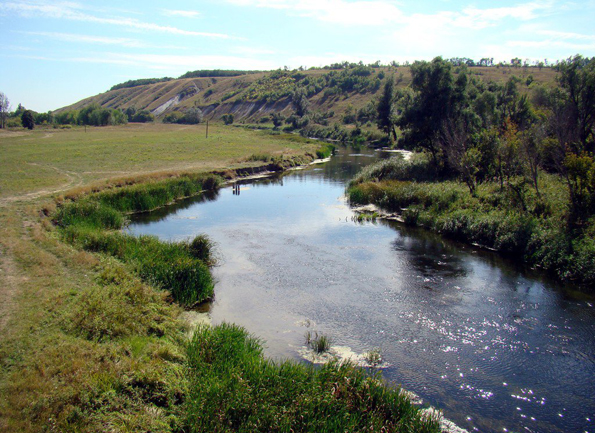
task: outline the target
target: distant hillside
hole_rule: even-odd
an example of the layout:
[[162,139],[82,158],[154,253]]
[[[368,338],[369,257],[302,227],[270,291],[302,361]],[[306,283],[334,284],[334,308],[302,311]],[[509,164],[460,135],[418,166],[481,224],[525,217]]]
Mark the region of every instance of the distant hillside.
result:
[[[279,70],[266,72],[244,71],[195,71],[184,74],[181,78],[141,79],[115,85],[110,91],[88,98],[56,111],[78,110],[93,103],[103,107],[125,109],[132,106],[139,110],[148,110],[159,119],[174,111],[185,111],[194,107],[200,108],[208,119],[218,119],[225,114],[232,113],[237,121],[254,122],[274,112],[290,115],[293,111],[291,101],[292,95],[297,88],[302,88],[308,99],[310,112],[325,116],[329,124],[343,120],[345,115],[368,109],[388,77],[394,79],[399,87],[406,87],[412,82],[408,66],[379,67],[345,63],[338,65],[333,65],[333,69],[314,69],[302,71],[289,71]],[[526,89],[542,84],[553,84],[556,73],[552,68],[522,67],[492,67],[469,67],[470,74],[486,81],[504,82],[514,75],[520,78]]]

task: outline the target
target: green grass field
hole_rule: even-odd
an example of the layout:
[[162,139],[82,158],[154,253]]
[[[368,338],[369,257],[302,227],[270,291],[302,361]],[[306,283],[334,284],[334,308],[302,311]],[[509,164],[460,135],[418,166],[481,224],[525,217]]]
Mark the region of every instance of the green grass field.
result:
[[[253,338],[238,327],[218,326],[187,341],[188,325],[180,319],[182,308],[173,299],[188,303],[186,282],[178,291],[168,280],[179,276],[164,260],[175,259],[180,266],[197,260],[209,263],[199,239],[191,243],[167,244],[151,238],[131,239],[114,230],[120,226],[123,212],[156,208],[178,197],[193,194],[206,187],[191,181],[201,172],[253,165],[316,154],[321,144],[296,136],[211,125],[209,139],[204,138],[205,126],[147,125],[64,130],[0,131],[0,432],[90,432],[275,431],[386,431],[439,432],[437,423],[421,415],[398,390],[382,386],[382,382],[353,367],[329,366],[319,370],[292,363],[275,364],[263,358]],[[100,189],[129,183],[135,184],[96,193]],[[203,295],[213,288],[207,277]],[[239,382],[249,385],[237,392]],[[310,410],[317,416],[301,417]]]
[[216,124],[209,124],[209,138],[205,136],[206,125],[172,125],[156,123],[152,124],[130,124],[123,126],[63,129],[40,128],[32,131],[0,131],[0,199],[25,194],[69,189],[90,184],[106,179],[128,177],[160,172],[203,171],[245,165],[244,159],[253,154],[296,155],[308,152],[314,153],[318,145],[285,139],[279,136]]

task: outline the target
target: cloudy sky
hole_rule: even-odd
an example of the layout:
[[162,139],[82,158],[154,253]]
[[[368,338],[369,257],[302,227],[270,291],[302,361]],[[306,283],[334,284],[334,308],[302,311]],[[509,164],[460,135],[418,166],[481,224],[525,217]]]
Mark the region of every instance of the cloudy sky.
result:
[[513,1],[459,0],[190,0],[98,1],[0,0],[0,91],[6,94],[14,108],[18,103],[37,111],[55,109],[109,89],[112,85],[131,79],[168,76],[176,77],[191,69],[275,69],[280,67],[319,66],[342,60],[372,62],[379,60],[383,62],[430,59],[436,56],[481,58],[486,57],[509,61],[514,57],[533,60],[562,59],[578,53],[595,57],[595,0],[564,1],[560,0]]

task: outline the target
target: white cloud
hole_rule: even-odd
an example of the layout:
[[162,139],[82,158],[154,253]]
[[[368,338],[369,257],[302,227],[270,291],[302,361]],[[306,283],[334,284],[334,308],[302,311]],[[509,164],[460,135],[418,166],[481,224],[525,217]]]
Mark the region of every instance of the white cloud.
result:
[[69,42],[76,43],[80,42],[107,45],[116,45],[135,48],[146,47],[146,45],[140,41],[134,39],[128,38],[107,37],[77,34],[53,32],[36,32],[22,31],[21,33],[30,35],[43,36],[65,42]]
[[193,69],[209,69],[213,68],[232,69],[261,70],[271,70],[280,66],[270,61],[259,60],[247,57],[233,56],[201,55],[173,55],[101,53],[101,55],[96,55],[56,59],[54,60],[82,63],[113,64],[139,66],[155,70],[170,71],[169,73],[173,75],[179,74],[182,71]]
[[479,29],[487,27],[508,18],[519,20],[530,20],[536,18],[540,12],[552,8],[554,0],[539,0],[510,7],[505,7],[482,9],[475,7],[468,7],[458,11],[440,11],[433,14],[419,14],[405,15],[395,2],[387,0],[362,1],[334,0],[226,0],[230,3],[243,6],[284,10],[299,16],[310,17],[323,21],[348,25],[381,25],[395,23],[409,26],[411,20],[420,21],[416,18],[423,17],[432,22],[438,21],[441,26],[445,25],[456,27]]
[[541,35],[548,36],[554,39],[560,39],[567,40],[571,39],[580,40],[585,40],[595,42],[595,35],[588,35],[569,32],[565,32],[549,30],[539,30],[535,32]]
[[235,47],[231,47],[228,51],[234,54],[245,55],[273,55],[278,53],[273,50],[265,48],[258,47],[242,46]]
[[196,11],[184,10],[167,10],[167,9],[163,11],[164,15],[169,16],[179,17],[190,18],[196,18],[200,16],[200,12]]
[[71,20],[76,21],[91,22],[114,25],[133,29],[153,31],[182,35],[193,36],[228,39],[237,39],[225,34],[205,32],[192,31],[181,29],[171,26],[164,26],[152,23],[145,22],[132,18],[114,17],[116,18],[101,17],[82,12],[83,7],[76,3],[69,2],[43,3],[23,2],[19,3],[13,2],[0,3],[0,12],[13,12],[25,17],[38,16],[50,18]]
[[399,8],[391,2],[381,0],[375,1],[318,0],[226,0],[237,5],[286,10],[298,16],[311,17],[322,21],[347,25],[379,25],[403,21],[403,15]]
[[167,45],[152,45],[136,39],[119,37],[111,37],[91,35],[78,34],[54,32],[44,32],[20,31],[19,33],[50,38],[65,42],[74,43],[85,43],[105,45],[116,45],[131,48],[151,48],[174,49],[185,49],[182,47]]

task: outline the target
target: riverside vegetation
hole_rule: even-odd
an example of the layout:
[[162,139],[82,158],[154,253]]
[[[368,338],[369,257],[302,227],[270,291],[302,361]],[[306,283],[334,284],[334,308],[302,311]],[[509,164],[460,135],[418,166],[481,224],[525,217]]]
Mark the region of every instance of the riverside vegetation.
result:
[[[129,212],[146,211],[217,186],[217,177],[195,174],[217,171],[223,177],[267,163],[278,169],[333,152],[329,146],[280,133],[279,129],[358,143],[368,139],[426,152],[406,161],[392,159],[362,173],[350,184],[349,195],[353,203],[372,202],[403,213],[406,222],[425,226],[450,236],[513,254],[564,279],[592,285],[594,278],[593,210],[595,193],[593,154],[593,60],[578,56],[559,64],[557,87],[553,79],[557,69],[514,67],[466,68],[467,62],[437,60],[404,66],[340,64],[328,71],[277,71],[270,73],[199,73],[183,79],[130,83],[46,117],[24,112],[9,118],[6,126],[17,126],[26,113],[27,122],[54,123],[50,116],[63,115],[69,129],[37,129],[31,132],[1,131],[3,163],[0,167],[0,236],[2,280],[0,371],[0,431],[9,431],[325,431],[439,431],[438,423],[421,415],[399,391],[384,386],[379,379],[349,365],[332,364],[318,369],[292,363],[276,364],[263,358],[259,341],[234,325],[200,328],[189,343],[180,316],[182,308],[213,296],[209,239],[202,237],[182,243],[165,243],[153,238],[132,238],[120,232]],[[260,117],[243,117],[273,131],[262,133],[214,124],[207,141],[200,127],[157,124],[110,126],[85,130],[78,125],[151,121],[150,112],[172,100],[181,101],[169,111],[198,107],[225,115],[237,107],[267,107]],[[58,195],[57,205],[46,200],[50,194]],[[87,121],[78,119],[87,105]]]
[[450,64],[439,58],[412,65],[412,89],[394,91],[391,82],[387,83],[378,104],[378,124],[390,138],[398,137],[399,146],[420,151],[409,160],[395,158],[364,169],[349,185],[348,194],[353,204],[374,203],[388,210],[401,212],[406,223],[425,227],[452,238],[490,248],[523,260],[529,265],[542,268],[562,280],[574,282],[592,290],[595,282],[595,60],[577,56],[558,64],[558,87],[542,90],[531,99],[518,91],[514,79],[504,85],[484,84],[461,72],[455,78]]
[[[0,136],[3,152],[12,149],[10,156],[24,176],[5,176],[0,219],[2,281],[10,297],[2,305],[2,345],[0,349],[0,431],[141,431],[164,432],[199,431],[399,431],[439,432],[438,423],[421,414],[398,390],[385,386],[379,378],[353,366],[332,364],[319,368],[289,362],[277,363],[264,359],[259,341],[235,325],[199,328],[188,342],[188,327],[179,319],[183,307],[213,296],[213,283],[209,268],[213,264],[212,245],[204,235],[185,242],[170,243],[149,237],[134,238],[121,232],[129,213],[151,210],[181,198],[217,188],[221,177],[186,171],[188,158],[183,145],[172,153],[169,144],[170,160],[161,160],[162,174],[146,174],[146,164],[156,164],[134,137],[145,129],[124,127],[83,132],[78,130],[59,131],[60,139],[45,137],[43,130]],[[204,162],[225,175],[259,163],[251,158],[259,147],[283,166],[282,154],[290,165],[297,160],[309,161],[319,151],[326,155],[330,148],[304,139],[297,141],[229,127],[214,130],[210,143],[224,143],[207,153],[191,153],[194,163]],[[120,151],[137,157],[129,178],[100,180],[106,174],[93,171],[103,152],[92,145],[100,134],[106,143],[103,151],[111,153],[110,141],[117,140]],[[168,135],[181,133],[175,126],[166,126],[157,135],[154,126],[147,126],[157,142],[166,143]],[[40,167],[39,157],[52,167],[32,186],[29,180]],[[200,149],[208,141],[194,134],[191,145]],[[94,155],[67,157],[89,147]],[[76,189],[61,192],[64,179]],[[234,144],[224,144],[226,134],[235,136]],[[49,191],[55,191],[56,201],[47,201]],[[157,143],[150,152],[160,154]],[[67,168],[69,178],[59,176]],[[112,161],[112,168],[125,168]]]

